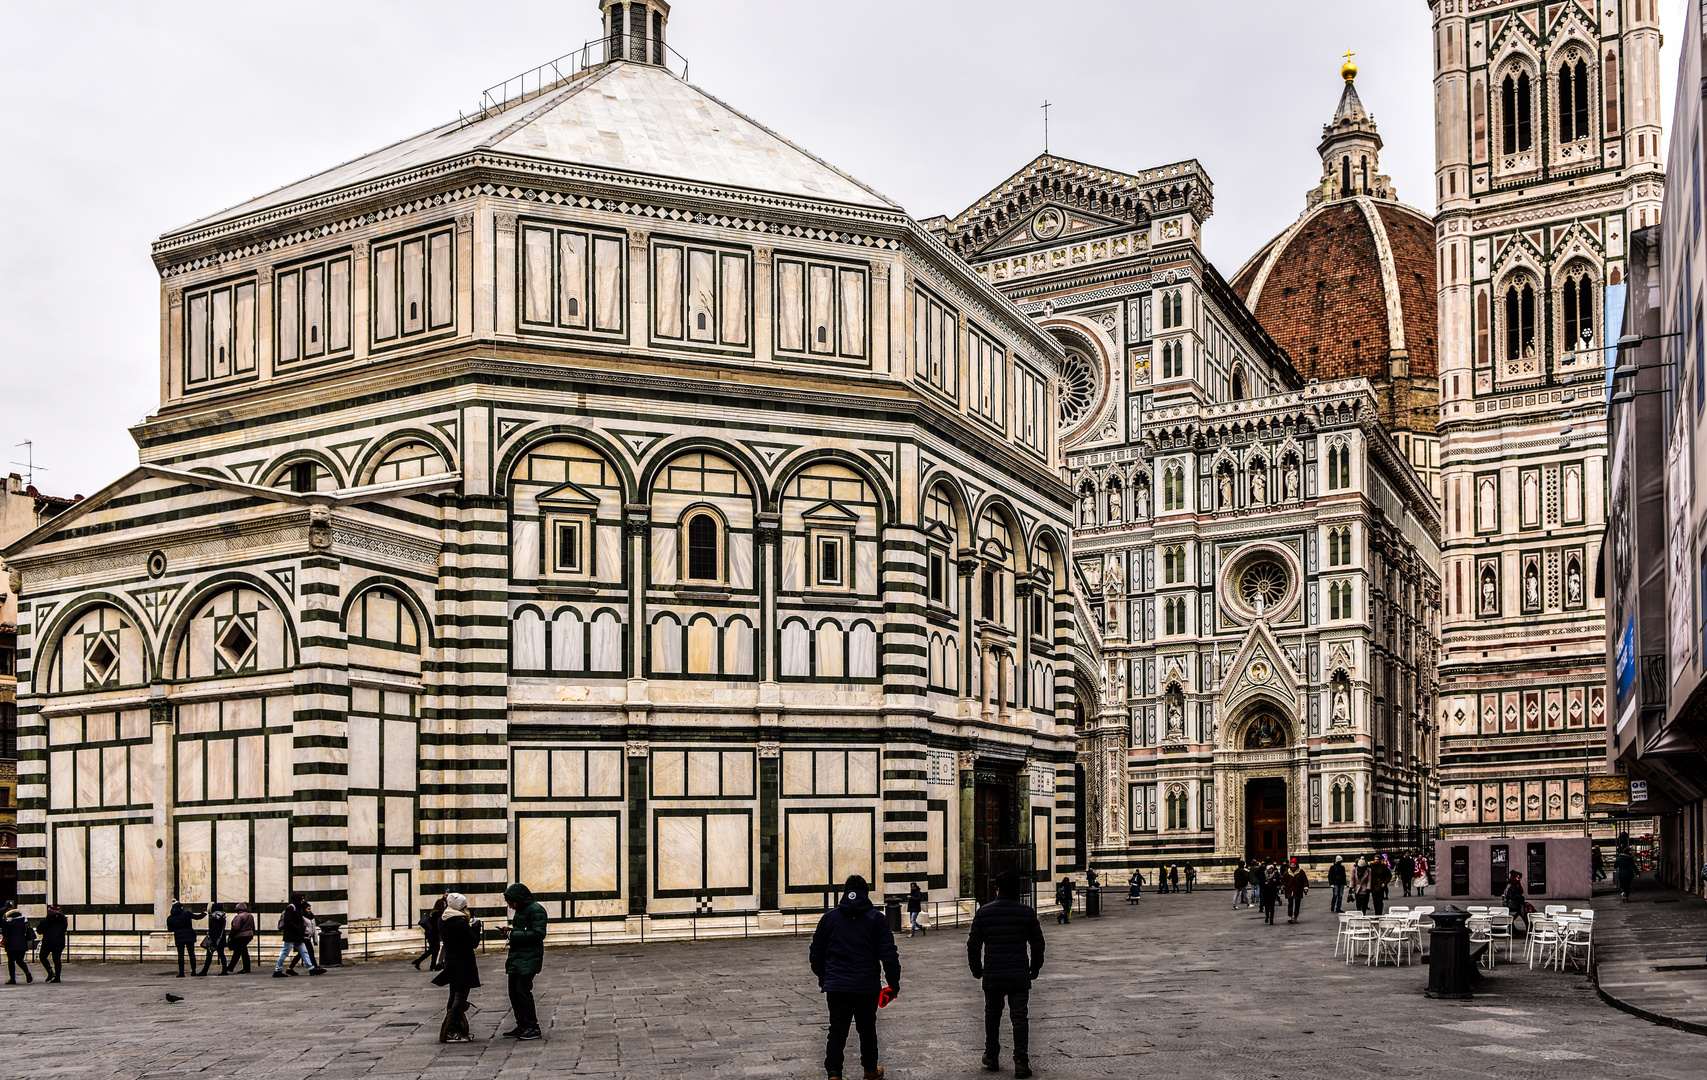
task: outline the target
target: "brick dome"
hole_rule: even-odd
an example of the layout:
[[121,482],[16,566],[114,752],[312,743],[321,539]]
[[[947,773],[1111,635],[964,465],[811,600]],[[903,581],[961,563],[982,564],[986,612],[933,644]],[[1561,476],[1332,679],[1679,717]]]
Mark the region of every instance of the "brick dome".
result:
[[1324,381],[1363,376],[1379,386],[1391,381],[1394,360],[1408,359],[1408,376],[1419,381],[1438,377],[1435,248],[1431,220],[1421,212],[1397,202],[1362,195],[1319,202],[1261,250],[1236,274],[1231,284],[1264,328],[1287,350],[1302,376]]

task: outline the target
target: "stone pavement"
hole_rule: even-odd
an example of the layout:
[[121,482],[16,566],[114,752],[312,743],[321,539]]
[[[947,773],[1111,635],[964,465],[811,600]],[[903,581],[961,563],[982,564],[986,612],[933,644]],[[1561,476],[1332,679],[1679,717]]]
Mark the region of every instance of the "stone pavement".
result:
[[[472,1046],[436,1043],[444,993],[402,961],[354,965],[320,977],[175,979],[159,965],[72,964],[62,985],[0,986],[0,1063],[7,1078],[161,1078],[193,1074],[254,1080],[538,1077],[822,1077],[823,1006],[805,962],[806,940],[769,938],[550,951],[537,987],[546,1039],[521,1045],[494,1035],[508,1025],[500,956],[485,956]],[[1334,929],[1324,890],[1315,890],[1300,925],[1264,926],[1255,909],[1231,911],[1228,891],[1146,897],[1137,911],[1112,896],[1107,916],[1061,927],[1046,919],[1049,957],[1032,997],[1033,1063],[1040,1078],[1164,1076],[1384,1078],[1701,1077],[1707,1040],[1651,1024],[1603,1004],[1584,976],[1502,964],[1469,1003],[1425,1000],[1426,969],[1348,966],[1332,957]],[[903,995],[879,1016],[884,1065],[893,1079],[979,1077],[982,1027],[979,986],[965,973],[964,931],[942,928],[921,939],[902,939]],[[168,990],[187,1000],[167,1005]]]
[[1630,902],[1621,901],[1612,883],[1598,884],[1592,905],[1596,911],[1595,947],[1597,984],[1602,995],[1615,1005],[1658,1023],[1664,1023],[1707,1036],[1707,904],[1700,897],[1655,883],[1645,875],[1637,877]]

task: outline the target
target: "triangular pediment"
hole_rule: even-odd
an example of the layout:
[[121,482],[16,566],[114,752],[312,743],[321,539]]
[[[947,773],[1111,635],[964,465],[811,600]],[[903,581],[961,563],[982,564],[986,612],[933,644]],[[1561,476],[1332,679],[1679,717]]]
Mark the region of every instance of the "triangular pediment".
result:
[[588,504],[597,505],[600,501],[598,496],[573,483],[566,482],[541,492],[535,496],[537,502],[557,504]]
[[827,501],[815,505],[804,512],[802,516],[818,522],[830,521],[840,523],[853,523],[858,521],[858,514],[835,502]]
[[1283,706],[1290,718],[1299,696],[1299,679],[1285,650],[1265,620],[1259,619],[1252,624],[1231,660],[1222,662],[1220,686],[1221,712],[1224,722],[1233,719],[1257,697],[1267,698]]
[[1132,222],[1096,215],[1054,202],[1046,202],[1032,215],[989,244],[976,249],[974,254],[980,257],[1013,251],[1055,245],[1108,232],[1132,229]]

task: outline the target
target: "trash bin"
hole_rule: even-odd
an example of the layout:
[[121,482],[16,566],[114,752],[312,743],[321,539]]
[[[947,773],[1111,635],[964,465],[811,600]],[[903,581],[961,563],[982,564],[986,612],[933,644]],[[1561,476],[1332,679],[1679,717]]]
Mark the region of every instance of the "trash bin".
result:
[[342,966],[341,955],[343,948],[340,923],[329,920],[319,924],[319,962],[322,967]]
[[1101,890],[1100,886],[1095,887],[1087,886],[1085,891],[1084,914],[1088,917],[1098,917],[1101,913]]
[[888,927],[891,932],[900,932],[903,927],[903,920],[900,900],[891,897],[885,899],[885,911]]
[[1470,956],[1470,939],[1467,923],[1469,913],[1452,904],[1431,914],[1433,925],[1430,931],[1429,980],[1425,995],[1431,998],[1450,999],[1471,999],[1470,982],[1475,973]]

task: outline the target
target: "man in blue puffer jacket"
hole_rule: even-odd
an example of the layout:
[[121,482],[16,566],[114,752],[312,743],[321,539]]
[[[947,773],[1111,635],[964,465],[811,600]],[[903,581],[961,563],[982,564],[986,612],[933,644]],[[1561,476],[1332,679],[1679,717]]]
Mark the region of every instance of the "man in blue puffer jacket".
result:
[[880,1080],[884,1070],[879,1066],[875,1019],[884,977],[893,996],[898,996],[900,968],[897,949],[885,915],[870,902],[868,883],[859,875],[848,878],[840,904],[821,918],[810,945],[810,965],[827,1000],[830,1016],[825,1065],[829,1080],[841,1080],[844,1051],[850,1020],[858,1031],[865,1080]]

